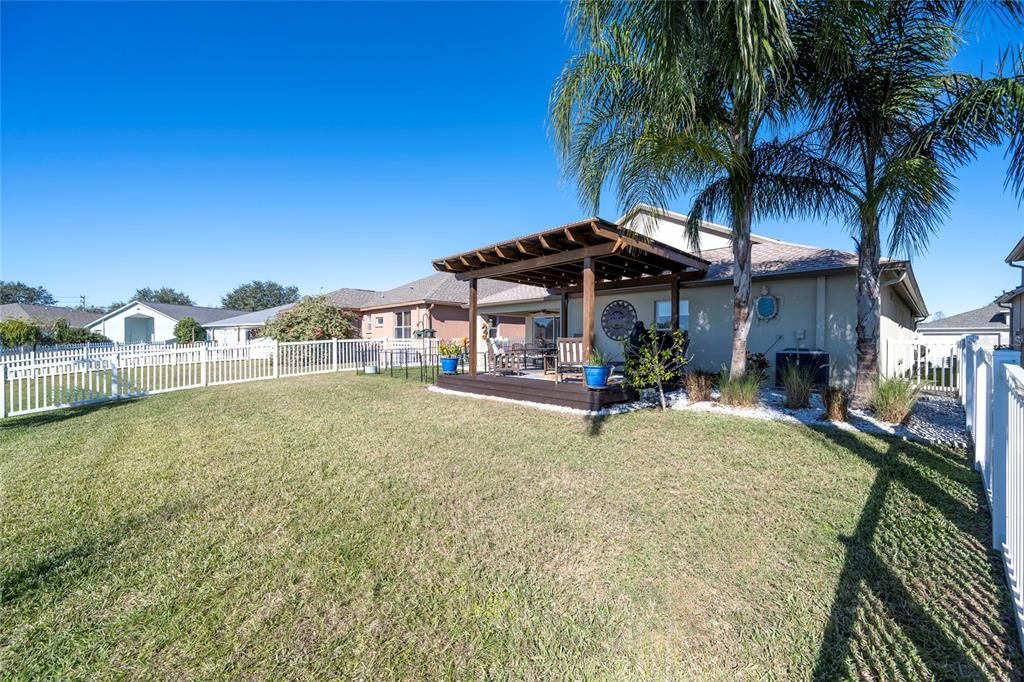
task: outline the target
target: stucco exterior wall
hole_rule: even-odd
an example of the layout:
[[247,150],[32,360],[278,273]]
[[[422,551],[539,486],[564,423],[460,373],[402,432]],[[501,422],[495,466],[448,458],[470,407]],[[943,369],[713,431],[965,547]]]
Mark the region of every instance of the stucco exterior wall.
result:
[[[395,313],[409,311],[412,315],[412,333],[423,327],[433,327],[436,331],[436,338],[443,339],[461,338],[469,335],[469,310],[458,305],[430,304],[420,304],[389,307],[362,313],[361,330],[363,337],[369,339],[394,338]],[[524,334],[523,318],[503,315],[499,319],[500,324],[499,331],[501,336],[509,338],[522,338]],[[377,318],[383,318],[380,325]]]
[[[136,304],[118,314],[89,326],[89,330],[98,332],[118,343],[162,343],[174,340],[174,327],[177,321],[138,304]],[[148,318],[152,319],[152,337],[148,339],[126,338],[126,321],[129,317],[137,319]],[[136,323],[131,323],[132,327]]]
[[[748,343],[750,353],[765,353],[774,374],[775,353],[788,348],[819,349],[830,353],[833,381],[852,384],[856,359],[856,316],[855,277],[851,272],[831,275],[755,281],[753,289],[756,297],[766,287],[767,293],[779,298],[779,313],[773,320],[753,320]],[[693,367],[716,372],[730,362],[732,330],[732,286],[727,282],[723,284],[682,287],[679,299],[688,301],[689,314],[690,352]],[[607,337],[601,327],[600,316],[605,306],[618,299],[628,300],[634,307],[638,317],[649,327],[654,321],[656,300],[670,300],[669,288],[662,287],[649,289],[630,289],[613,292],[597,292],[595,311],[595,341],[598,348],[611,358],[621,362],[623,356],[621,344]],[[913,316],[906,304],[898,297],[883,306],[882,338],[911,337],[914,331],[904,323],[913,324]],[[582,334],[582,297],[577,295],[569,299],[569,334],[575,337]],[[519,305],[519,309],[549,310],[558,303],[549,300]],[[485,308],[481,313],[496,312],[501,307]]]

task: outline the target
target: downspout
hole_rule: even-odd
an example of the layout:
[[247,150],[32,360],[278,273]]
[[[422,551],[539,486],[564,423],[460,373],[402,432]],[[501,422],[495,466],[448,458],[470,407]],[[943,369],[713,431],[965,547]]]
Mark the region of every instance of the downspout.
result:
[[[904,267],[899,276],[895,279],[881,283],[881,288],[886,288],[897,285],[905,281],[909,273],[908,269]],[[915,322],[915,330],[918,323],[928,318],[928,316],[913,315],[913,318]]]

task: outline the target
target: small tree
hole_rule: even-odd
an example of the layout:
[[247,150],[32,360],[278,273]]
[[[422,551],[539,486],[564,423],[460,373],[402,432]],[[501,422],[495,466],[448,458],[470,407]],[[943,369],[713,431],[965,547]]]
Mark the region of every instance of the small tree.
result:
[[204,341],[206,338],[206,332],[198,322],[193,317],[184,317],[176,323],[174,330],[175,337],[177,342],[182,344],[193,343],[197,341]]
[[43,287],[32,287],[19,281],[0,281],[0,304],[17,303],[43,305],[55,305],[57,301],[50,292]]
[[342,339],[355,338],[358,328],[354,315],[347,311],[343,311],[330,304],[324,296],[307,296],[295,306],[283,312],[266,324],[262,335],[281,341],[305,341],[338,338]]
[[0,320],[0,344],[6,347],[16,347],[37,344],[42,340],[42,330],[38,323],[29,320],[17,319]]
[[636,388],[657,388],[663,411],[667,408],[664,389],[666,385],[682,377],[687,361],[685,355],[687,343],[686,334],[679,329],[667,334],[661,333],[653,326],[641,336],[637,345],[631,346],[627,341],[625,345],[626,357],[625,372],[627,383]]

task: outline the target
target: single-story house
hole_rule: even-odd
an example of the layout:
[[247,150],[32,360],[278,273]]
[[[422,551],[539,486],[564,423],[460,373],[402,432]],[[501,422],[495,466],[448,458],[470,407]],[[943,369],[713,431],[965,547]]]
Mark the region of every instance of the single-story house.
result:
[[86,328],[92,331],[100,333],[117,343],[163,343],[175,341],[174,328],[179,321],[187,317],[194,318],[204,329],[209,324],[225,318],[240,315],[243,311],[219,308],[134,301],[109,312],[90,323]]
[[[435,338],[461,338],[469,335],[469,316],[466,308],[469,298],[469,284],[456,279],[452,274],[436,273],[385,291],[343,288],[324,294],[329,302],[341,309],[351,311],[358,320],[360,337],[369,339],[392,338],[414,338],[419,331],[432,330]],[[216,342],[226,344],[240,344],[259,336],[265,323],[296,304],[287,304],[268,309],[227,318],[205,325]],[[525,334],[523,317],[496,315],[486,318],[491,337],[522,339]],[[507,283],[486,281],[481,284],[482,291],[496,294],[513,286]]]
[[[469,336],[469,316],[467,308],[469,300],[469,283],[458,280],[452,273],[436,273],[383,292],[377,292],[365,302],[360,311],[362,316],[361,334],[363,338],[413,338],[420,330],[433,330],[436,338],[449,339]],[[489,336],[520,340],[526,335],[523,316],[495,314],[482,318],[479,323],[488,325]],[[479,289],[489,295],[497,295],[515,286],[506,282],[482,280]]]
[[[698,226],[699,244],[691,245],[686,236],[687,216],[640,205],[614,223],[595,217],[434,260],[434,268],[467,283],[480,278],[476,301],[467,307],[482,320],[492,316],[508,315],[526,318],[525,338],[550,342],[556,337],[581,337],[586,349],[594,347],[616,362],[623,362],[623,340],[636,320],[665,330],[676,326],[688,332],[693,367],[716,372],[730,361],[733,311],[731,229],[706,222]],[[749,353],[764,353],[773,372],[776,353],[790,349],[827,353],[833,382],[852,383],[856,358],[856,255],[850,252],[786,242],[760,235],[752,235],[754,318],[748,342]],[[917,325],[928,313],[909,261],[885,260],[882,275],[881,339],[913,339]],[[493,293],[483,291],[483,278],[497,279],[515,286]]]
[[1021,269],[1021,285],[1001,295],[996,301],[998,305],[1009,311],[1010,315],[1009,322],[1009,340],[1007,345],[1022,349],[1022,357],[1024,357],[1024,238],[1021,238],[1007,256],[1005,262],[1013,267]]
[[49,325],[60,319],[65,319],[71,327],[80,328],[85,328],[99,318],[100,314],[67,307],[18,303],[0,304],[0,320],[18,319],[35,321],[43,325]]
[[918,332],[925,342],[955,343],[965,335],[977,335],[981,345],[991,348],[1007,345],[1009,341],[1009,311],[995,303],[934,321],[921,323],[918,327]]

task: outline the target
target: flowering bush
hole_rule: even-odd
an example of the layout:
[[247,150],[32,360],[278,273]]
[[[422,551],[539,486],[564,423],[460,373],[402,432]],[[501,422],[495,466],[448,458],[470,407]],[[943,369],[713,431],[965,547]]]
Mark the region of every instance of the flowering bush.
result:
[[344,339],[356,337],[357,329],[354,316],[350,312],[341,310],[334,306],[323,296],[308,296],[293,307],[281,313],[265,325],[263,335],[283,342],[290,341],[305,341],[338,338]]

